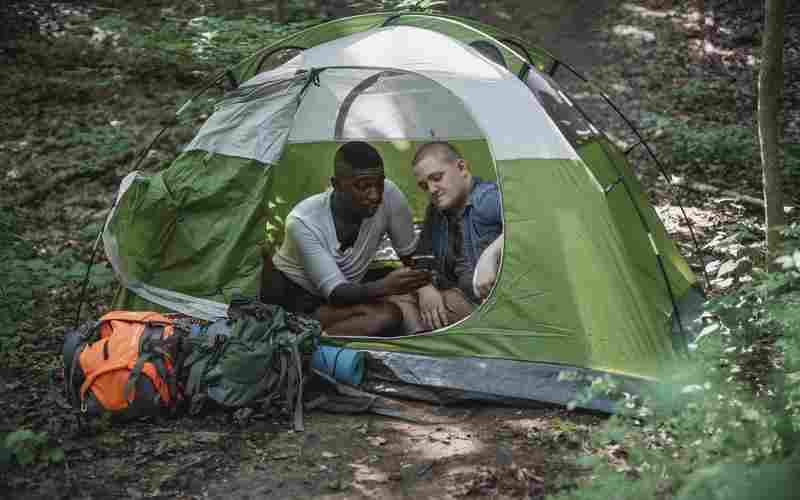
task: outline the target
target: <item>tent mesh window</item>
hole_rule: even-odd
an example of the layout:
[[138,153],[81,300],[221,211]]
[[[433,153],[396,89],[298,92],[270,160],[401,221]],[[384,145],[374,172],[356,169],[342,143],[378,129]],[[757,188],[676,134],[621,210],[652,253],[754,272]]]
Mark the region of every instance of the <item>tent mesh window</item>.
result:
[[589,139],[598,135],[598,130],[584,116],[573,102],[550,77],[535,70],[530,70],[525,79],[525,83],[530,89],[563,134],[573,147],[577,147]]

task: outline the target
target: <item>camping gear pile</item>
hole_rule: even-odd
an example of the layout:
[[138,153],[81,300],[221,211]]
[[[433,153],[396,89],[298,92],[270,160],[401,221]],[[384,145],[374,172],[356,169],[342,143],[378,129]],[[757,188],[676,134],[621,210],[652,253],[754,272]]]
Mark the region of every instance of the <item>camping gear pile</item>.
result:
[[[600,130],[554,79],[571,67],[519,38],[468,19],[411,12],[367,14],[320,24],[274,43],[213,80],[234,86],[171,166],[153,175],[133,171],[124,179],[102,235],[106,254],[123,286],[113,306],[123,310],[168,311],[211,322],[224,316],[234,288],[256,297],[261,267],[261,246],[280,244],[283,219],[298,201],[327,188],[335,151],[343,141],[366,140],[382,153],[387,174],[407,195],[416,216],[421,218],[427,200],[417,189],[408,168],[417,146],[431,140],[450,141],[470,160],[474,174],[497,181],[501,191],[505,242],[498,281],[489,298],[467,319],[429,333],[397,338],[321,338],[324,345],[367,351],[367,380],[373,390],[402,388],[411,394],[446,392],[452,397],[498,400],[522,399],[567,405],[597,377],[614,377],[627,392],[657,377],[686,348],[702,297],[698,282],[666,232],[623,152]],[[597,397],[578,405],[608,412],[612,403]],[[162,384],[153,387],[164,402],[171,397]]]
[[90,417],[108,413],[123,419],[175,413],[182,409],[191,414],[197,414],[209,401],[226,408],[242,408],[258,404],[263,411],[275,406],[285,407],[292,413],[294,428],[302,431],[303,389],[306,377],[301,351],[310,352],[318,342],[320,334],[319,322],[288,313],[279,307],[236,299],[230,305],[228,317],[203,326],[186,317],[148,312],[115,311],[66,334],[63,352],[65,389],[73,406]]

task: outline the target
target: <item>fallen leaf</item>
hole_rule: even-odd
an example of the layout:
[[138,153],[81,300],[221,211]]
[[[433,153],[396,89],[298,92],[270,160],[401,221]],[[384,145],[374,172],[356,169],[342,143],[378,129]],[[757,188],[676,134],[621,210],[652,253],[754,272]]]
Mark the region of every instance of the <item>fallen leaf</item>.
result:
[[387,443],[388,442],[385,438],[377,436],[372,436],[367,438],[367,441],[374,446],[381,446]]
[[224,436],[224,433],[205,431],[200,432],[195,432],[192,436],[194,440],[201,443],[210,444],[214,444],[220,442]]

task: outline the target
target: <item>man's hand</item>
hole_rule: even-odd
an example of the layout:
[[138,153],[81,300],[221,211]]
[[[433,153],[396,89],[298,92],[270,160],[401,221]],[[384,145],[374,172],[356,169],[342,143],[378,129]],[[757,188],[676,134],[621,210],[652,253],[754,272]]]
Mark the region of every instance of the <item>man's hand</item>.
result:
[[419,289],[418,293],[419,297],[420,313],[422,320],[426,327],[433,329],[443,328],[448,325],[448,318],[447,311],[445,307],[442,295],[435,287],[429,285]]
[[414,270],[406,267],[402,267],[393,271],[381,280],[385,295],[399,295],[412,292],[431,283],[431,272],[422,270]]

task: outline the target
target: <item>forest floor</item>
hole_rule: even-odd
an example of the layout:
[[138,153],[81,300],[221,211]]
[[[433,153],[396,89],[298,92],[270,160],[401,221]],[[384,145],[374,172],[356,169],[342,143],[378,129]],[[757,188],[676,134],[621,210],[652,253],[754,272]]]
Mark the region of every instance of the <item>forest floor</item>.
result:
[[[26,306],[30,312],[0,351],[0,435],[22,428],[48,433],[47,446],[63,449],[65,460],[6,469],[0,477],[0,488],[12,498],[474,498],[534,498],[587,484],[591,480],[575,458],[590,453],[625,468],[625,452],[617,445],[593,448],[589,438],[603,419],[558,408],[472,407],[468,419],[427,426],[370,415],[347,416],[310,412],[304,433],[291,432],[287,423],[259,419],[242,426],[226,413],[117,425],[101,420],[81,427],[51,379],[65,329],[74,324],[82,265],[90,259],[91,245],[119,184],[139,150],[220,61],[193,58],[203,37],[184,40],[177,36],[202,12],[167,7],[154,14],[90,4],[31,4],[19,8],[34,9],[49,36],[15,44],[14,50],[0,53],[0,203],[14,218],[13,234],[30,243],[37,254],[23,264],[37,269],[43,282],[29,285],[38,292]],[[485,20],[541,44],[598,82],[643,131],[672,172],[665,179],[639,148],[631,152],[653,203],[700,278],[705,268],[712,280],[711,294],[723,293],[748,280],[753,268],[763,267],[761,208],[736,194],[760,198],[760,175],[754,122],[755,70],[760,12],[739,8],[739,2],[708,2],[705,17],[678,3],[664,0],[587,2],[529,2],[509,0],[482,14]],[[561,80],[587,112],[621,145],[634,146],[636,139],[596,95],[577,80]],[[140,169],[152,172],[167,165],[204,119],[202,108],[168,133],[146,157]],[[787,71],[785,106],[787,154],[797,154],[797,162],[787,161],[787,175],[800,173],[800,152],[789,143],[800,143],[800,71]],[[110,270],[101,258],[95,272],[83,318],[105,312],[113,289]],[[713,193],[678,190],[686,211],[693,220],[702,254],[697,251],[671,194],[679,180],[699,182],[720,189]],[[278,36],[281,28],[273,25],[268,33],[256,30],[253,23],[229,24],[208,12],[204,23],[247,34],[242,43],[259,44],[258,36]],[[800,176],[794,175],[785,188],[790,221],[797,215]],[[787,47],[800,47],[798,29],[789,27]],[[800,53],[788,49],[787,68],[800,65]],[[800,9],[790,9],[791,19],[800,19]]]

